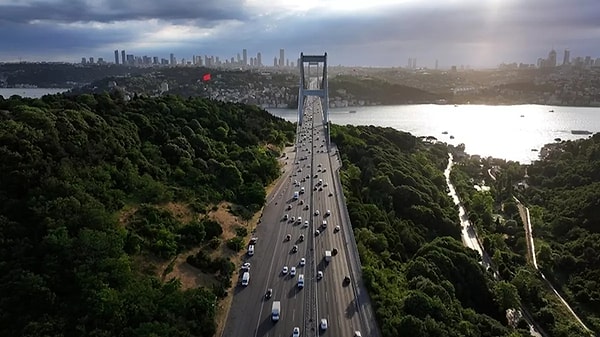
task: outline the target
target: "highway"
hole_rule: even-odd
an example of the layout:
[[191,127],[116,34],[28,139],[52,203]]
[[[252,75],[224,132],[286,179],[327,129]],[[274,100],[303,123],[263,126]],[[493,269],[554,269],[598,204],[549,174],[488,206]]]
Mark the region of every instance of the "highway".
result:
[[[360,281],[360,267],[356,264],[357,256],[353,243],[349,244],[353,237],[347,221],[347,215],[340,210],[344,203],[339,186],[333,182],[339,164],[333,151],[328,151],[329,143],[319,98],[308,96],[304,111],[304,124],[298,127],[295,151],[289,153],[284,175],[267,200],[259,225],[253,235],[258,238],[253,256],[245,255],[244,262],[251,262],[249,286],[241,286],[241,276],[234,285],[233,301],[222,336],[228,337],[247,336],[291,336],[294,327],[300,327],[301,336],[354,336],[355,331],[362,331],[362,335],[376,336],[372,313],[364,314],[365,308],[371,311],[368,301],[356,299],[365,297],[366,291],[356,288]],[[271,320],[272,301],[281,301],[281,318],[277,323]],[[338,254],[333,255],[330,262],[325,261],[325,251],[336,249]],[[319,323],[323,317],[329,322],[326,330],[320,330]],[[299,274],[304,275],[304,287],[298,287]],[[265,294],[270,287],[273,291],[272,298],[266,298]],[[290,269],[296,267],[296,276],[290,276]],[[319,281],[316,275],[320,270],[324,275]],[[303,266],[299,263],[303,257],[307,263]],[[350,277],[351,282],[343,282],[346,276]],[[281,272],[285,265],[288,269],[287,273]],[[298,199],[294,200],[294,192],[298,192]],[[327,221],[327,227],[323,227],[323,220]],[[293,246],[297,246],[297,252],[293,252]]]

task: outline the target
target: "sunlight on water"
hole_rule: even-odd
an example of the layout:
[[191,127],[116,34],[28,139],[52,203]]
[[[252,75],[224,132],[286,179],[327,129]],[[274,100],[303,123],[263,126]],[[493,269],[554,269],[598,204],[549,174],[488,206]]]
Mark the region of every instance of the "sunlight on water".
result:
[[[528,163],[538,159],[539,152],[531,150],[539,150],[545,144],[554,142],[554,139],[571,140],[588,137],[588,135],[573,135],[570,130],[585,130],[593,132],[600,132],[600,108],[561,107],[536,105],[495,106],[477,105],[461,105],[456,107],[452,105],[402,105],[396,106],[357,107],[330,110],[330,119],[334,124],[368,125],[385,126],[408,132],[417,136],[433,136],[442,141],[457,145],[464,142],[468,154],[476,154]],[[292,121],[296,121],[296,110],[269,109],[273,114]],[[356,113],[348,112],[356,109]]]

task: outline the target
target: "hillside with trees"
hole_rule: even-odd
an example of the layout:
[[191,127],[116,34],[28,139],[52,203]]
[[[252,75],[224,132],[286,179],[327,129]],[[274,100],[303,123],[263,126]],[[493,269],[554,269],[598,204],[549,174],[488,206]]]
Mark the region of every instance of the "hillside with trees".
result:
[[[454,167],[452,180],[464,204],[471,222],[476,227],[485,249],[490,256],[500,277],[515,286],[523,305],[545,332],[552,336],[590,336],[574,318],[533,265],[532,259],[529,255],[523,221],[514,197],[516,197],[529,208],[537,261],[540,270],[590,328],[596,332],[600,331],[597,278],[599,274],[598,259],[600,252],[598,244],[598,195],[600,139],[596,134],[592,139],[549,144],[543,152],[549,154],[542,160],[536,161],[526,167],[517,163],[498,159],[463,156]],[[473,187],[477,184],[491,187],[489,191],[478,190]]]
[[[218,222],[200,217],[183,222],[160,206],[172,202],[184,204],[199,214],[205,213],[213,205],[225,200],[235,204],[238,217],[248,218],[263,206],[265,199],[265,186],[279,176],[278,150],[294,139],[294,125],[255,107],[196,98],[184,99],[172,96],[126,100],[120,94],[104,94],[74,96],[56,95],[35,99],[14,97],[0,100],[0,283],[0,336],[212,336],[215,332],[215,313],[217,302],[229,284],[233,265],[229,260],[211,260],[201,253],[191,257],[191,263],[221,275],[221,285],[183,290],[177,279],[162,280],[152,273],[144,270],[134,262],[142,255],[168,262],[175,255],[204,243],[212,244],[223,229]],[[124,210],[130,210],[128,221],[122,222]]]
[[504,310],[518,306],[518,299],[513,286],[504,282],[496,282],[480,263],[479,254],[461,244],[457,209],[448,195],[446,182],[443,173],[448,161],[446,144],[427,143],[409,134],[392,129],[367,126],[339,126],[333,125],[331,139],[337,144],[343,163],[341,175],[348,208],[362,264],[364,281],[369,291],[383,336],[527,336],[529,331],[508,326]]

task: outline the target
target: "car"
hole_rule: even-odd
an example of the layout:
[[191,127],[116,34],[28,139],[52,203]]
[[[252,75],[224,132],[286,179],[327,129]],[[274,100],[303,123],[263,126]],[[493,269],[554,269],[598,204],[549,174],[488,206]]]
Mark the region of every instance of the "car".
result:
[[298,251],[298,246],[296,245],[294,245],[292,249],[292,253],[293,251],[294,253]]
[[322,167],[322,164],[320,163],[319,162],[318,167]]
[[319,191],[323,191],[323,187],[319,187],[318,190]]
[[315,191],[317,191],[318,187],[316,186],[312,189]]
[[290,276],[295,276],[296,274],[296,267],[291,267],[290,270]]
[[299,203],[301,205],[305,204],[304,203],[304,200],[300,200]]
[[293,331],[292,337],[300,337],[300,331],[299,327],[295,327],[294,326]]
[[330,216],[331,214],[331,210],[328,209],[326,212],[326,216]]
[[328,326],[328,323],[326,318],[322,318],[320,322],[320,329],[322,330],[326,330]]
[[284,214],[283,219],[285,221],[287,221],[289,219],[289,215],[288,214]]
[[334,228],[334,232],[337,232],[341,230],[339,229],[341,229],[339,225]]
[[309,226],[309,223],[307,219],[304,223],[304,226],[302,227],[306,227],[305,228]]
[[354,333],[354,337],[362,337],[361,332],[359,331],[355,331]]
[[323,278],[323,273],[322,271],[318,271],[317,275],[317,279],[319,280]]
[[273,289],[271,288],[269,288],[266,293],[265,296],[266,299],[270,299],[272,297]]
[[320,235],[320,231],[318,230],[319,229],[315,230],[315,236],[316,236]]
[[305,266],[306,261],[304,257],[302,258],[301,258],[300,262],[300,266]]
[[290,204],[288,204],[287,209],[290,210],[292,209],[292,205]]
[[333,193],[331,192],[329,192],[329,197],[333,196]]
[[[324,168],[323,167],[322,172],[326,172],[326,168]],[[324,151],[323,150],[323,152],[324,152]]]
[[250,268],[251,264],[248,262],[247,262],[243,264],[241,268],[243,270],[248,271]]
[[338,254],[338,252],[337,248],[333,248],[332,251],[332,255],[334,256]]
[[257,237],[252,237],[250,240],[249,244],[254,245],[255,245],[258,239]]
[[304,241],[304,234],[301,234],[299,238],[299,239],[301,242]]
[[293,215],[291,219],[292,222],[295,221],[295,217]]
[[326,183],[325,181],[323,184],[323,187],[327,187],[328,185],[327,181]]
[[345,285],[350,283],[350,278],[349,276],[345,276],[343,281],[343,285],[344,283]]
[[305,205],[304,210],[308,210],[309,209],[309,205]]
[[319,210],[316,210],[315,212],[315,216],[318,216],[320,214]]
[[288,267],[286,266],[284,266],[282,270],[282,274],[287,274],[288,272]]
[[289,241],[291,238],[291,234],[287,234],[286,237],[286,241]]

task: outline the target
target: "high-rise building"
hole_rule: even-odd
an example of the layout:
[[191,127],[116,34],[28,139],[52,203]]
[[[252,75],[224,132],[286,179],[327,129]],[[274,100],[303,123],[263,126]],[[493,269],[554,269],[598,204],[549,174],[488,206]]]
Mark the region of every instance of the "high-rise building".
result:
[[125,50],[122,50],[121,53],[121,64],[127,64],[126,59],[126,54]]
[[175,65],[176,64],[176,60],[174,54],[172,53],[170,53],[170,63],[171,65]]
[[279,61],[279,66],[282,67],[284,66],[285,58],[285,54],[284,49],[280,49],[279,54],[280,54]]
[[119,52],[118,50],[114,50],[114,54],[115,64],[118,65],[119,63]]
[[562,65],[566,65],[570,64],[570,50],[566,49],[565,48],[564,53],[563,61]]
[[243,49],[242,54],[243,55],[242,58],[243,65],[247,65],[248,63],[247,53],[247,49]]
[[257,61],[257,66],[260,66],[258,67],[262,66],[262,56],[260,52],[258,52],[257,55],[256,59]]
[[94,57],[89,57],[89,62],[90,64],[94,64]]
[[438,61],[436,58],[435,63],[435,70],[438,70]]
[[274,57],[273,66],[276,67],[278,66],[278,62],[277,57]]
[[557,54],[555,50],[553,49],[549,52],[548,56],[547,63],[546,67],[556,67],[557,63],[556,58]]

